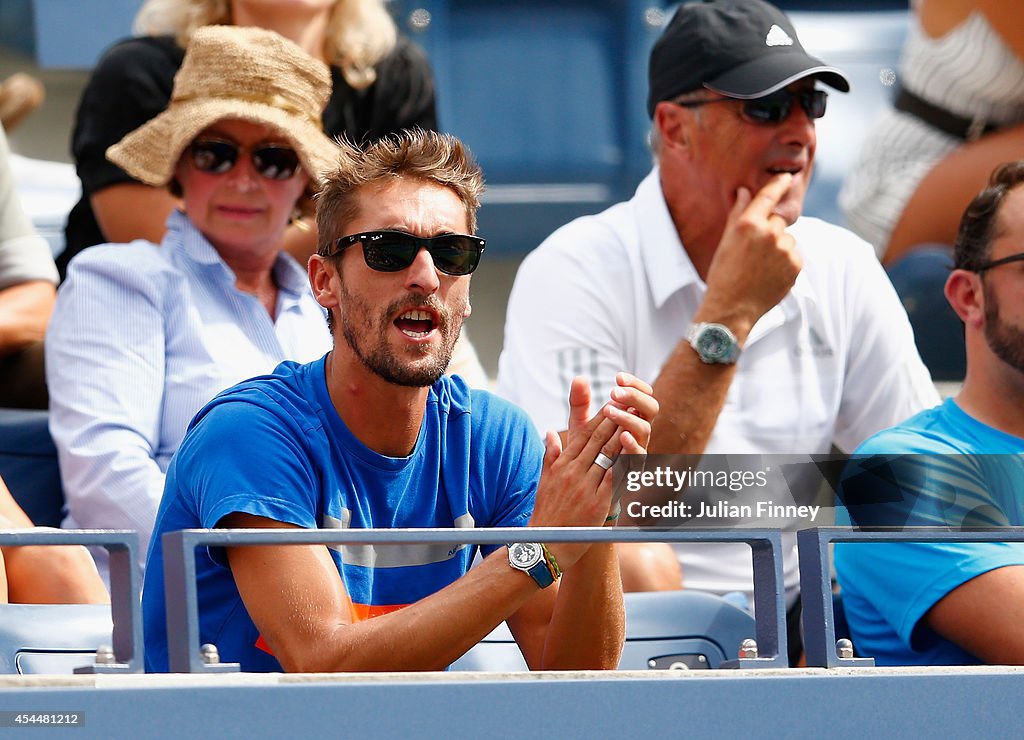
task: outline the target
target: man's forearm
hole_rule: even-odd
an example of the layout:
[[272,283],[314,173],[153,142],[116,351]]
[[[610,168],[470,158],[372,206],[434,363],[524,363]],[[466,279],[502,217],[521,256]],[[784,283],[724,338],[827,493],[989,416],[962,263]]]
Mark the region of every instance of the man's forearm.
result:
[[508,557],[500,550],[451,585],[403,609],[365,621],[338,627],[335,632],[340,641],[328,641],[348,646],[335,655],[335,662],[328,670],[358,671],[405,670],[443,670],[487,635],[516,609],[538,593],[538,588],[528,575],[514,570],[501,561]]
[[54,306],[56,291],[51,283],[44,281],[31,281],[9,287],[0,292],[0,355],[16,351],[43,337]]
[[618,563],[613,543],[592,545],[571,570],[563,575],[545,643],[543,668],[548,670],[557,669],[615,669],[618,665],[624,643],[625,621],[621,582]]
[[703,454],[724,404],[736,371],[736,365],[704,364],[684,339],[675,348],[653,386],[654,394],[660,405],[659,413],[652,423],[652,432],[648,451],[652,454]]
[[[791,187],[792,177],[785,173],[774,177],[755,194],[740,186],[722,235],[704,276],[707,291],[691,322],[721,323],[730,330],[742,349],[754,324],[768,311],[782,300],[794,284],[802,265],[802,258],[791,235],[784,231],[788,223],[774,211]],[[705,364],[684,338],[677,344],[654,384],[654,394],[660,405],[660,412],[653,426],[648,452],[666,454],[703,454],[737,371],[734,364]]]
[[[653,385],[654,395],[660,406],[659,415],[654,419],[648,452],[652,454],[703,454],[719,416],[736,373],[736,364],[709,364],[702,361],[685,337],[676,345]],[[720,323],[730,328],[742,348],[755,321],[752,311],[742,311],[727,301],[717,301],[709,294],[694,316],[693,323],[708,322]]]
[[[1024,664],[1024,639],[1019,628],[1024,615],[1024,566],[1010,565],[990,570],[967,581],[944,596],[925,615],[923,620],[928,627],[976,656],[984,662],[992,664]],[[978,625],[983,623],[986,627],[979,630]]]
[[[527,602],[543,607],[545,594],[527,574],[510,568],[505,550],[499,550],[452,584],[408,606],[364,621],[352,622],[347,594],[326,549],[295,547],[239,548],[227,550],[231,569],[250,616],[285,670],[291,672],[443,670]],[[236,513],[226,521],[230,526],[261,525],[269,520]],[[543,646],[534,637],[523,646],[525,655],[540,656]]]

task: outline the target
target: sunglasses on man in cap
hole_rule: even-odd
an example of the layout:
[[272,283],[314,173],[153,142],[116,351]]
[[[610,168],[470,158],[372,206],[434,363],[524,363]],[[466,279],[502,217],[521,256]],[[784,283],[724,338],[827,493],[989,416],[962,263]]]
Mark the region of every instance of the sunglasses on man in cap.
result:
[[810,120],[822,118],[826,112],[827,94],[824,90],[811,90],[795,92],[787,90],[781,90],[764,96],[747,100],[728,97],[686,101],[670,101],[675,105],[688,108],[723,102],[740,102],[743,117],[756,124],[771,125],[778,125],[787,119],[795,103],[799,104]]

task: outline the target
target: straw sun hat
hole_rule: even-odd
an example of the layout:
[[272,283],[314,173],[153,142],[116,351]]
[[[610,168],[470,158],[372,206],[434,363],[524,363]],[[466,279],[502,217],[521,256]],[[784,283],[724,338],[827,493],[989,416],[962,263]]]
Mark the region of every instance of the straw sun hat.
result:
[[280,133],[296,151],[314,190],[323,172],[337,164],[338,148],[321,130],[321,115],[331,93],[331,80],[327,66],[308,55],[296,45],[273,32],[257,28],[228,26],[207,26],[196,31],[175,77],[171,100],[166,110],[107,149],[107,158],[140,181],[153,186],[167,185],[183,151],[203,130],[222,119],[240,119],[268,126]]

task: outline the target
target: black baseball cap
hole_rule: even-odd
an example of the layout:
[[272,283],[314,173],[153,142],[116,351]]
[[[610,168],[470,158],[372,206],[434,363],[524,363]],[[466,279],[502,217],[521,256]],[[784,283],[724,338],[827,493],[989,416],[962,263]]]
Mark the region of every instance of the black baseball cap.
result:
[[763,0],[706,0],[705,2],[681,5],[652,50],[649,65],[648,114],[652,116],[657,103],[703,87],[737,99],[750,99],[767,95],[805,77],[814,76],[841,92],[849,92],[850,83],[839,69],[827,65],[804,50],[790,21],[781,10]]

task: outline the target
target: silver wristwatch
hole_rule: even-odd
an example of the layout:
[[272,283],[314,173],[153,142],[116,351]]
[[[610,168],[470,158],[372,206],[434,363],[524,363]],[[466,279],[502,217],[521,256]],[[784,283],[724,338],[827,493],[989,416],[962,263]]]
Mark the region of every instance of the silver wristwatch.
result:
[[554,582],[554,577],[547,564],[543,547],[540,543],[514,543],[508,545],[508,558],[510,566],[531,576],[540,588],[546,588]]
[[692,324],[688,327],[685,337],[688,342],[697,353],[702,362],[709,364],[734,364],[739,357],[740,349],[737,338],[729,328],[722,324],[701,322]]

